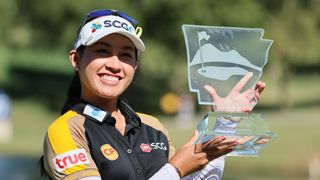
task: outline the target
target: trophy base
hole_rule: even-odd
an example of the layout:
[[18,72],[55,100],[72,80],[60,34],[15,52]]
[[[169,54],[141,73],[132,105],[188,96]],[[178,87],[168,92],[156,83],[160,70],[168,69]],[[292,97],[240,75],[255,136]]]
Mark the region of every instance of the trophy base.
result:
[[199,133],[199,136],[195,143],[195,144],[202,143],[206,142],[216,137],[223,136],[227,138],[227,141],[235,141],[239,142],[239,145],[235,147],[233,151],[226,156],[242,156],[257,157],[263,149],[273,141],[277,136],[275,133],[270,131],[266,122],[262,117],[262,115],[253,113],[250,114],[246,113],[222,112],[209,112],[198,125],[197,129]]

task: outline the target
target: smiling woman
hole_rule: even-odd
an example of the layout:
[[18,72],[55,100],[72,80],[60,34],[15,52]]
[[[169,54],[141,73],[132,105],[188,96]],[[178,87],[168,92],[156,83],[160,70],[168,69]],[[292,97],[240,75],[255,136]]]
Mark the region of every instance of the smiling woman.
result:
[[204,167],[208,162],[230,152],[238,143],[234,141],[224,142],[224,138],[220,137],[205,143],[197,145],[199,150],[196,154],[194,142],[197,137],[197,132],[179,151],[175,152],[166,129],[157,119],[149,115],[137,113],[121,98],[121,94],[126,90],[131,83],[138,65],[138,55],[145,50],[144,44],[140,38],[141,30],[134,19],[122,12],[111,10],[97,10],[89,13],[85,18],[79,29],[74,47],[68,55],[75,74],[68,93],[68,98],[62,110],[62,115],[49,126],[44,143],[44,155],[41,160],[43,173],[54,179],[179,179]]
[[105,103],[100,101],[101,98],[110,99],[112,98],[116,100],[124,91],[132,81],[137,65],[135,45],[126,36],[119,34],[111,34],[104,37],[94,44],[84,49],[83,53],[80,55],[74,49],[70,53],[70,60],[73,68],[77,70],[79,74],[81,82],[81,90],[82,88],[81,96],[85,99],[91,99],[92,103],[104,108]]

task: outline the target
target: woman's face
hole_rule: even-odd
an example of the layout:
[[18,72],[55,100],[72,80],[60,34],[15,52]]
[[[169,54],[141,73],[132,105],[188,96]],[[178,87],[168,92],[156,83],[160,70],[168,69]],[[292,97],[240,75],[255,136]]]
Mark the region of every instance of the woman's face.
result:
[[78,70],[81,83],[81,94],[84,99],[90,102],[96,102],[105,99],[115,99],[125,91],[130,84],[134,76],[135,70],[137,66],[136,52],[135,47],[131,40],[120,34],[110,34],[92,45],[85,48],[82,54],[70,51],[70,59],[73,67]]

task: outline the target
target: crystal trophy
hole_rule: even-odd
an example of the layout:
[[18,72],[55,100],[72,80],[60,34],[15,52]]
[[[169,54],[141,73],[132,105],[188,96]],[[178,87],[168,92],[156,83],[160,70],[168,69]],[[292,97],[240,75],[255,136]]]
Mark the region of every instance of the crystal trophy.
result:
[[[247,28],[225,27],[209,26],[187,25],[182,26],[187,51],[188,71],[188,80],[190,92],[197,92],[198,103],[202,105],[210,105],[217,110],[214,112],[208,112],[207,114],[197,126],[199,136],[195,143],[202,143],[218,136],[224,136],[231,140],[237,140],[240,144],[227,156],[258,156],[262,149],[276,138],[276,133],[270,131],[266,122],[263,118],[261,114],[249,113],[257,103],[255,86],[262,74],[263,68],[267,62],[269,49],[273,41],[266,39],[262,39],[265,30],[258,28]],[[204,85],[212,87],[214,95],[210,94]]]

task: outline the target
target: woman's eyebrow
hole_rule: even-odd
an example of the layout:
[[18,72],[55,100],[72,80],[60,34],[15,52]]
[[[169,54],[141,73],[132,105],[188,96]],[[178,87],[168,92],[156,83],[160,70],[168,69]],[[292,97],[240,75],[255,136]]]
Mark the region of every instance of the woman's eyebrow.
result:
[[123,50],[127,50],[134,51],[135,53],[136,49],[134,47],[130,46],[123,46],[122,48]]
[[[101,41],[94,44],[97,45],[102,45],[108,47],[112,47],[112,45],[110,43]],[[126,50],[134,51],[135,53],[136,49],[134,47],[127,45],[129,46],[125,46],[121,47],[121,49]]]
[[100,42],[102,41],[95,43],[95,45],[101,45],[109,47],[113,46],[112,45],[106,42]]

